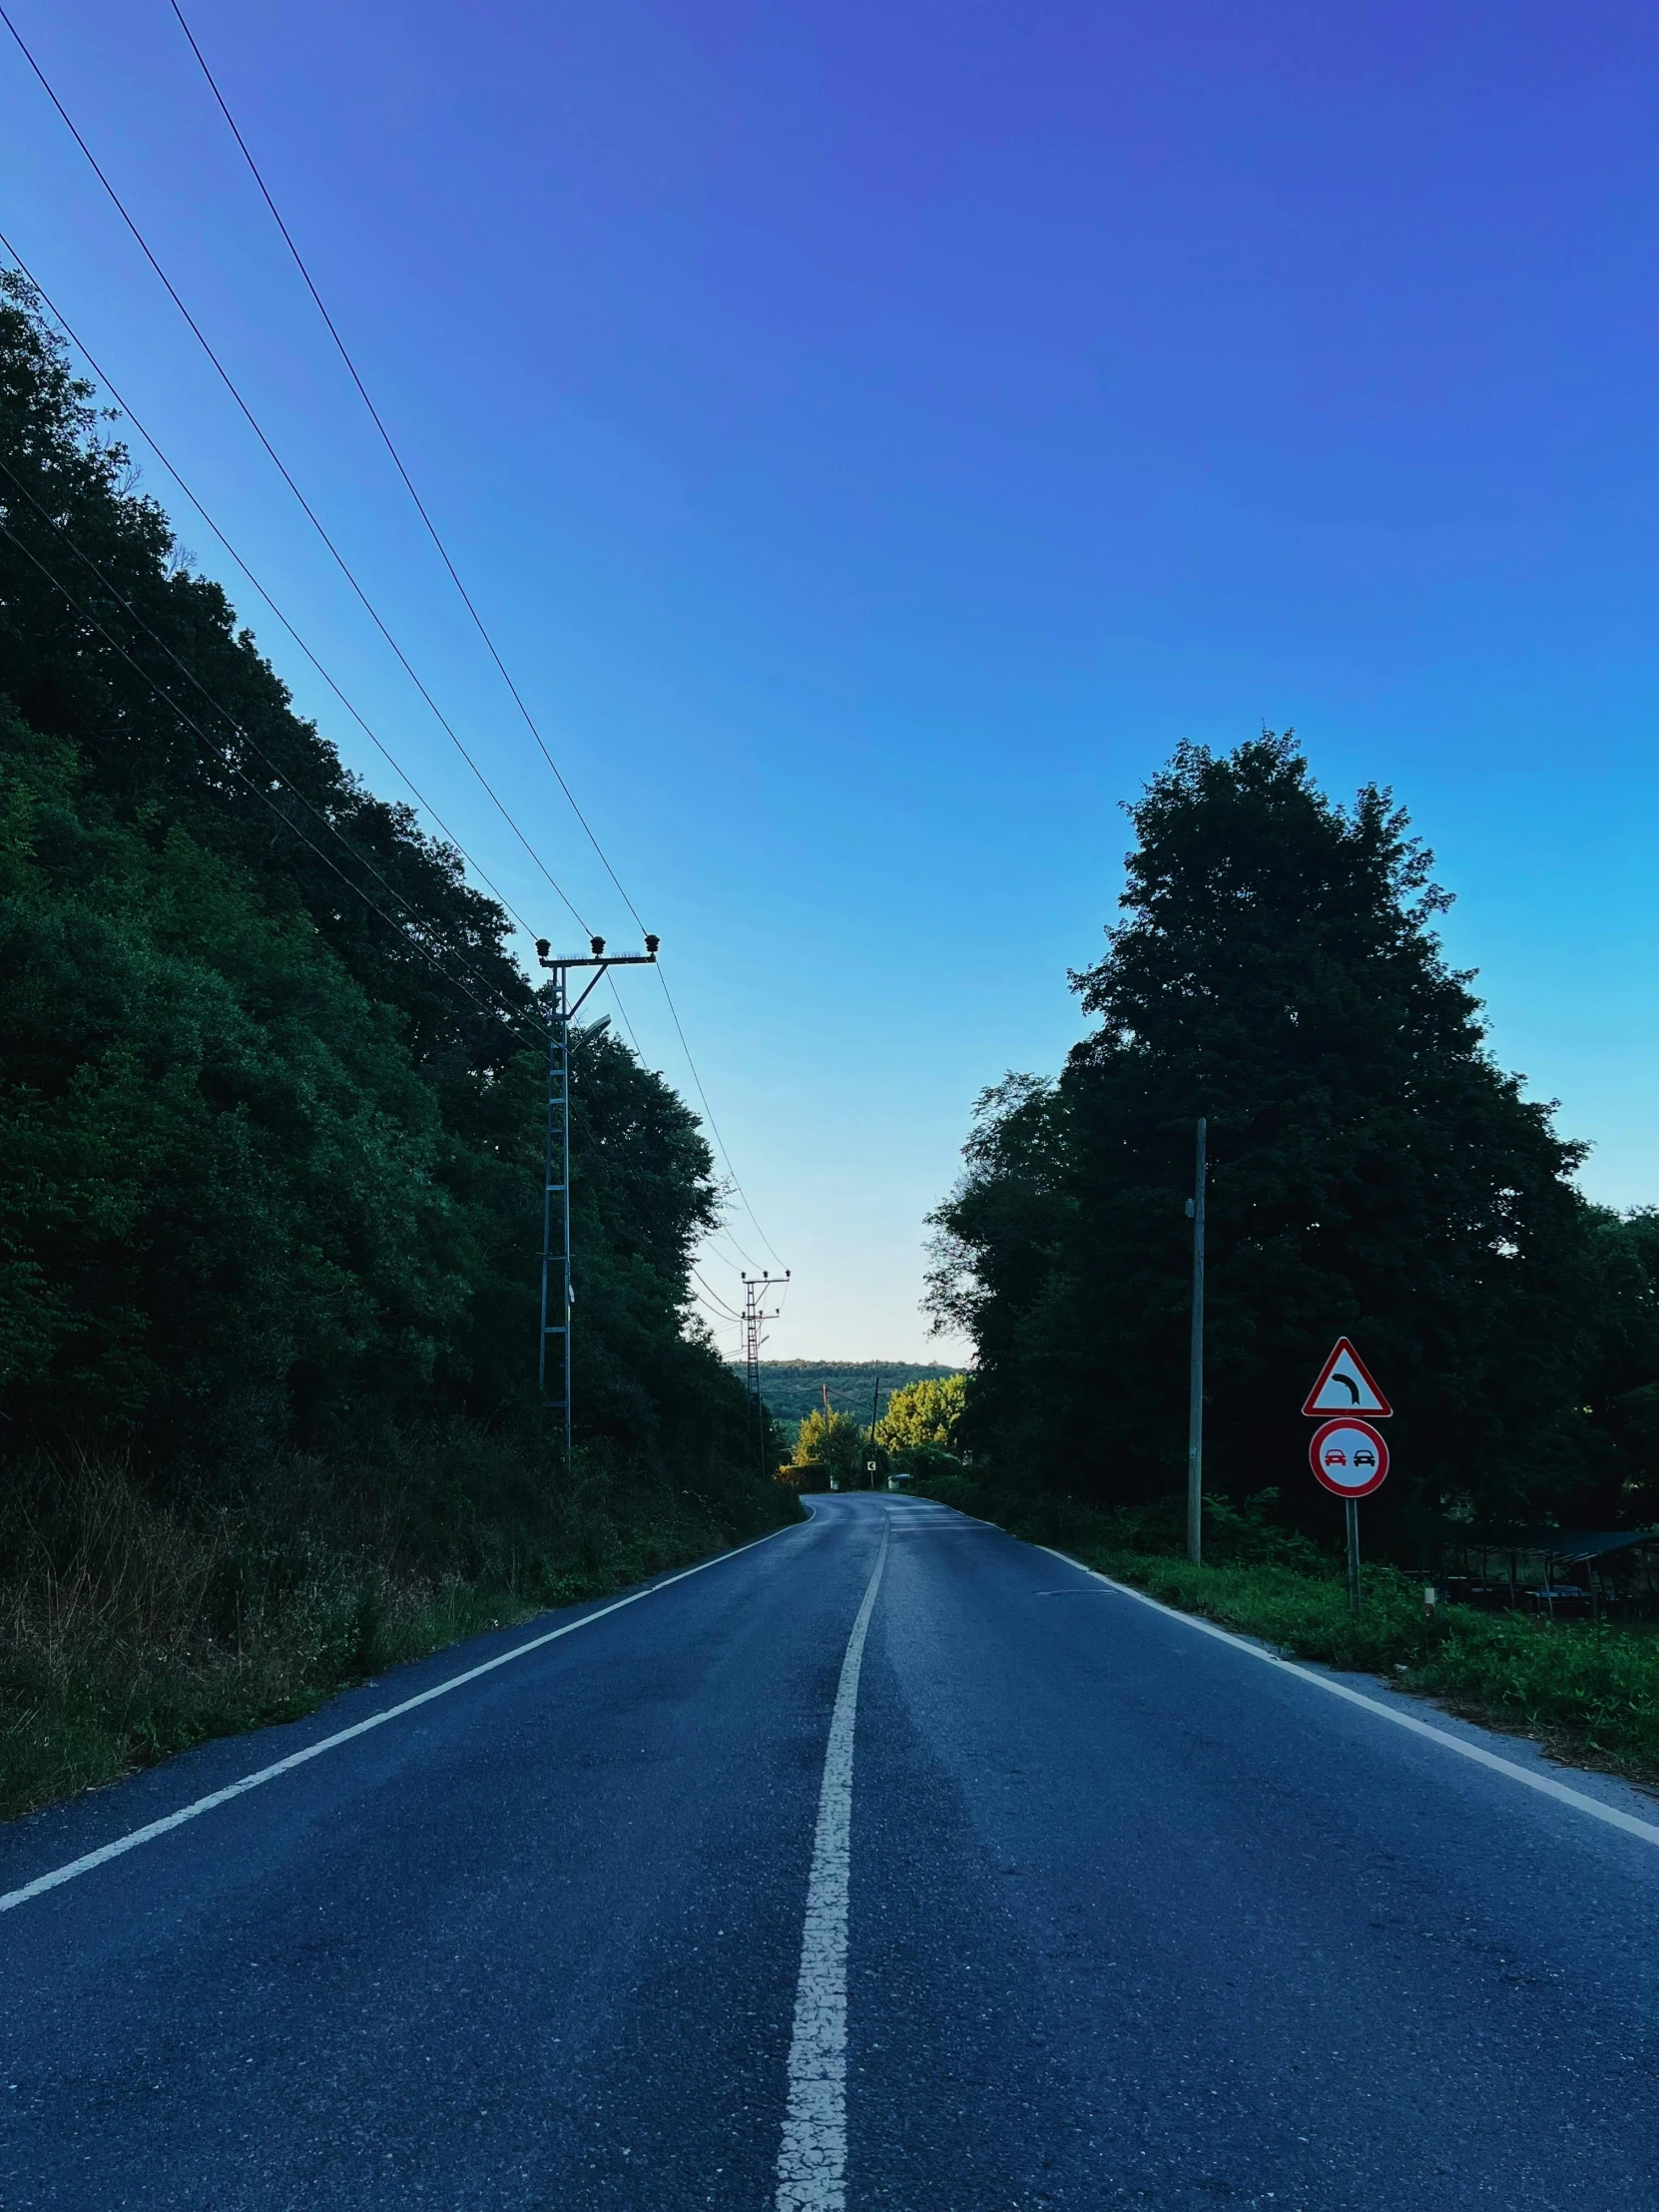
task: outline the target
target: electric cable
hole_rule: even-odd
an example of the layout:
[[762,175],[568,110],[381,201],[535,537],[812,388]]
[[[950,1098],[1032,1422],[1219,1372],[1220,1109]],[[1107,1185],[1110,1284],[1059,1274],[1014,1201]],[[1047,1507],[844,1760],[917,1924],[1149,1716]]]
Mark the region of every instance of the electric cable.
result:
[[[694,1303],[699,1307],[699,1317],[709,1329],[711,1337],[717,1340],[725,1333],[717,1325],[722,1319],[693,1295]],[[727,1365],[735,1369],[738,1363],[738,1353],[721,1351],[719,1355]]]
[[627,1033],[636,1058],[643,1064],[643,1057],[637,1036],[623,1001],[619,987],[612,972],[607,969],[606,980],[616,1005],[619,1017]]
[[721,1320],[732,1326],[742,1327],[743,1317],[705,1290],[700,1291],[694,1287],[688,1285],[688,1296],[712,1313],[718,1313]]
[[[400,666],[547,882],[586,934],[589,926],[530,842],[426,687],[305,496],[184,300],[2,3],[0,18],[117,212],[246,420]],[[450,574],[559,784],[635,921],[641,918],[556,766],[471,601],[331,320],[175,0],[176,14],[277,225]],[[736,1173],[690,1049],[666,976],[659,965],[658,974],[687,1063],[733,1186],[768,1252],[783,1265]]]
[[[178,0],[169,2],[212,95],[347,372],[440,559],[525,724],[612,882],[639,928],[645,929],[644,921],[564,777],[461,576],[385,422],[370,393]],[[733,1169],[729,1152],[720,1136],[665,977],[663,986],[688,1064],[735,1188],[773,1259],[778,1259]]]
[[705,1293],[707,1300],[720,1307],[730,1321],[741,1324],[744,1318],[722,1300],[696,1268],[691,1268],[689,1272]]
[[528,937],[537,934],[452,830],[346,694],[218,522],[210,510],[41,283],[11,239],[0,229],[0,245],[123,414],[131,423],[238,568],[310,665],[467,866]]
[[[178,718],[194,731],[230,772],[262,801],[282,827],[336,874],[401,939],[428,960],[454,989],[479,1011],[503,1020],[516,1030],[521,1017],[501,1003],[490,1003],[476,997],[444,964],[437,952],[388,914],[331,857],[310,839],[234,760],[215,744],[210,735],[180,706],[101,621],[76,596],[10,525],[0,518],[0,533],[10,539],[77,613],[113,647]],[[336,830],[353,858],[361,858]]]
[[[709,1233],[709,1241],[703,1248],[706,1258],[718,1261],[741,1274],[746,1269],[759,1266],[736,1240],[727,1226],[723,1224]],[[738,1256],[735,1260],[727,1254],[714,1248],[713,1241],[715,1237],[723,1237],[732,1244]]]
[[[79,545],[2,458],[0,468],[71,551],[86,566],[146,636],[167,655],[239,739],[266,765],[279,788],[284,788],[340,842],[351,855],[420,926],[427,921],[416,904],[389,881],[371,859],[353,845],[338,825],[289,778],[253,735],[212,693],[171,644],[157,632],[98,564]],[[467,973],[486,991],[495,991],[488,979],[463,961]],[[24,541],[8,529],[7,534],[25,551],[29,550]],[[125,655],[148,681],[153,681],[132,656]],[[215,747],[228,766],[237,766],[230,756]],[[123,650],[106,628],[102,633],[119,650]],[[43,572],[61,591],[65,588],[43,568]],[[176,710],[178,704],[160,692]],[[96,620],[83,609],[86,619]]]
[[[287,635],[455,851],[528,938],[539,935],[446,823],[347,695],[237,547],[143,419],[138,414],[40,280],[6,233],[0,229],[0,246],[109,394]],[[637,1036],[613,975],[606,977],[622,1022],[637,1057],[643,1058]]]
[[519,713],[623,902],[642,931],[646,926],[563,775],[461,577],[383,419],[368,390],[185,15],[177,0],[170,3],[205,79],[358,394],[446,570]]
[[763,1243],[778,1265],[784,1265],[754,1211],[732,1165],[731,1156],[720,1133],[701,1078],[691,1054],[682,1023],[660,963],[657,970],[677,1033],[712,1132],[726,1163],[731,1182]]
[[547,882],[584,932],[591,934],[588,925],[524,833],[428,690],[286,466],[230,373],[188,307],[3,5],[0,17],[129,231],[251,428],[373,623],[421,697]]
[[[279,788],[285,788],[409,915],[418,928],[430,925],[417,904],[390,882],[372,860],[354,846],[337,824],[288,777],[247,728],[213,694],[166,639],[160,636],[93,559],[79,545],[2,458],[0,468],[71,551],[85,565],[148,638],[167,655],[239,739],[265,764]],[[493,997],[500,998],[497,986],[462,958],[460,964],[473,981]],[[110,632],[99,625],[107,639],[152,683],[147,671],[121,647]],[[27,544],[8,528],[6,533],[26,552]],[[237,768],[233,759],[215,746],[228,767]],[[43,572],[61,591],[65,587],[43,567]],[[177,706],[160,687],[154,687],[177,711]],[[83,608],[85,619],[96,620]]]

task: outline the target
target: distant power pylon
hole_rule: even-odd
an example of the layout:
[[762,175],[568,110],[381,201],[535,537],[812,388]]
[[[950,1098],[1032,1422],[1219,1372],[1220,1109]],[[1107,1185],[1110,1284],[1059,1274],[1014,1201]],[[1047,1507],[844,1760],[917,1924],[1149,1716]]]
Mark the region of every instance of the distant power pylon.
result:
[[764,1311],[761,1303],[772,1286],[791,1281],[790,1270],[781,1277],[772,1277],[768,1271],[758,1278],[746,1274],[742,1278],[745,1296],[744,1322],[746,1355],[746,1382],[753,1447],[757,1451],[763,1475],[771,1475],[767,1463],[767,1419],[761,1395],[760,1361],[763,1323],[778,1317],[779,1309]]
[[[571,1348],[573,1289],[570,1196],[570,1023],[607,968],[620,964],[655,964],[660,938],[647,933],[643,955],[606,954],[604,937],[592,936],[588,955],[551,957],[549,940],[536,940],[539,965],[553,976],[549,1024],[549,1062],[544,1160],[544,1230],[542,1254],[538,1378],[543,1406],[562,1415],[565,1469],[572,1468],[572,1379]],[[580,967],[596,971],[572,1004],[569,995],[569,972]],[[556,1356],[550,1372],[550,1340]]]

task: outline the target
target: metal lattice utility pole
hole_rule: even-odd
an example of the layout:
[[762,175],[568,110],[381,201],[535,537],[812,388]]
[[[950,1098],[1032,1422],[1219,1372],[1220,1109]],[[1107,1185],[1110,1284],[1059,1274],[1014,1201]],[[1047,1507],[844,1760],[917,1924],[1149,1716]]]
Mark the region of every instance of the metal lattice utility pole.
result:
[[1206,1162],[1207,1121],[1202,1116],[1197,1122],[1194,1196],[1186,1205],[1193,1224],[1193,1262],[1190,1367],[1187,1519],[1187,1554],[1193,1565],[1202,1561],[1205,1239]]
[[[606,954],[604,937],[591,937],[589,954],[551,957],[549,940],[537,940],[538,963],[553,976],[549,1014],[549,1057],[544,1155],[544,1194],[538,1380],[543,1406],[562,1416],[565,1469],[572,1467],[572,1376],[571,1353],[573,1290],[570,1194],[570,1027],[572,1019],[607,969],[617,964],[655,964],[659,937],[648,933],[643,955]],[[570,998],[570,971],[581,967],[595,970],[573,1003]]]
[[754,1445],[759,1455],[763,1476],[772,1473],[766,1462],[767,1423],[761,1394],[760,1362],[763,1323],[778,1317],[779,1308],[767,1313],[760,1305],[771,1285],[790,1281],[790,1270],[780,1278],[773,1278],[768,1271],[758,1278],[746,1274],[742,1277],[745,1299],[744,1319],[746,1362],[746,1389]]

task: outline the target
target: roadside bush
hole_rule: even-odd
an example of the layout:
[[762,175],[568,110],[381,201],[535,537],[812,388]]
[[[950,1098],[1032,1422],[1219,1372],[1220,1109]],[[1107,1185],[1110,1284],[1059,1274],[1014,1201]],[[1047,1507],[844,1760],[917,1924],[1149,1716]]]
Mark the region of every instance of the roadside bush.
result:
[[911,1475],[913,1483],[960,1476],[964,1471],[960,1456],[937,1442],[924,1441],[898,1448],[891,1454],[893,1464]]
[[969,1515],[981,1518],[980,1507],[985,1501],[981,1487],[964,1472],[919,1472],[910,1485],[910,1494],[929,1497]]

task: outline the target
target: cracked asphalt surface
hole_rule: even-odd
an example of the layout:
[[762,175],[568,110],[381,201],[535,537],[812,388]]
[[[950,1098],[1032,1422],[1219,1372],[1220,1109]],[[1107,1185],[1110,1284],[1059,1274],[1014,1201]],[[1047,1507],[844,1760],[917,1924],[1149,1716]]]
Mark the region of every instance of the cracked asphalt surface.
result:
[[[847,1496],[819,1499],[816,1519],[643,1600],[0,1916],[0,2207],[5,2212],[253,2212],[440,2206],[447,2212],[670,2212],[771,2206],[819,1779],[840,1661],[885,1519],[892,1543],[863,1661],[852,1798],[847,2212],[1018,2212],[1027,2207],[1415,2212],[1452,2205],[1586,2212],[1659,2205],[1658,1851],[1203,1635],[994,1530],[917,1499]],[[539,1632],[529,1628],[480,1639],[354,1691],[297,1726],[216,1744],[0,1833],[3,1892]]]

